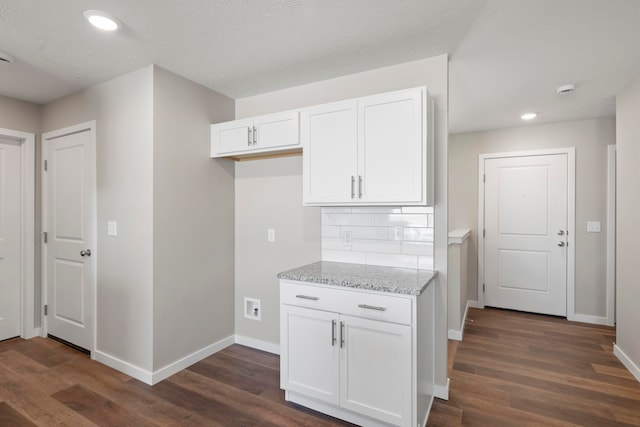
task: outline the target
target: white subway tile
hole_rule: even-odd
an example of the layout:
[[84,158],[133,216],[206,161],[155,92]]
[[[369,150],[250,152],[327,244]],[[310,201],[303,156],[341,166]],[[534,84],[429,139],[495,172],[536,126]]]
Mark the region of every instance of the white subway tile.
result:
[[418,255],[433,256],[433,244],[424,242],[402,242],[402,254]]
[[420,227],[407,227],[403,229],[403,240],[408,241],[434,242],[433,235],[434,231],[432,228]]
[[375,214],[375,226],[394,226],[417,227],[427,227],[428,223],[428,214]]
[[432,256],[418,256],[418,269],[431,270],[435,269],[434,268],[434,260]]
[[352,207],[352,213],[373,214],[401,214],[403,208],[399,207]]
[[408,207],[402,207],[402,213],[405,214],[424,214],[433,213],[433,207],[424,207],[420,206],[414,207],[415,206],[410,206]]
[[401,253],[402,249],[402,243],[399,241],[373,240],[358,240],[354,239],[352,243],[352,249],[355,251],[367,252],[388,253]]
[[322,225],[337,226],[374,226],[374,214],[326,214],[326,221],[324,214],[322,217]]
[[417,260],[418,256],[408,255],[389,254],[373,253],[366,253],[366,263],[369,265],[374,265],[396,267],[409,268],[416,269],[418,264]]
[[341,236],[340,231],[340,227],[338,226],[322,226],[321,229],[321,237],[335,238],[339,238]]
[[349,263],[366,264],[366,254],[362,252],[341,251],[337,250],[322,250],[322,254],[321,256],[323,261],[340,262]]
[[326,249],[331,250],[335,249],[340,250],[351,250],[351,245],[346,245],[343,239],[339,238],[322,238],[322,250]]
[[428,214],[428,221],[427,226],[430,228],[434,228],[434,214]]
[[352,238],[357,239],[367,239],[388,240],[388,228],[384,227],[370,227],[348,226],[341,227],[343,233],[349,231],[352,233]]
[[346,213],[351,213],[353,208],[349,207],[324,207],[322,208],[321,209],[321,213],[324,214],[330,214],[337,213],[341,214]]

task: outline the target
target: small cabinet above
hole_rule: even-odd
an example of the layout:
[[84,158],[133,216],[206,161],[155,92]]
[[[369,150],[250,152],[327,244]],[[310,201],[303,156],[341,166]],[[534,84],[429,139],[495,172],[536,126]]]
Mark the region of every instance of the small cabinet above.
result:
[[236,157],[257,156],[262,153],[285,152],[283,153],[300,152],[299,125],[299,111],[294,111],[284,112],[225,122],[211,125],[211,157]]
[[303,178],[304,204],[317,206],[364,205],[374,206],[397,205],[431,205],[433,201],[433,186],[432,123],[433,107],[425,86],[306,108],[301,111],[301,140],[304,148],[303,167]]

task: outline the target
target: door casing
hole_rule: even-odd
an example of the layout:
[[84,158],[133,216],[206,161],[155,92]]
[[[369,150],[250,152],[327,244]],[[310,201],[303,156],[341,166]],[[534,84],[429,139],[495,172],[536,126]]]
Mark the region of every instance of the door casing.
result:
[[[95,353],[97,338],[97,259],[98,255],[97,244],[98,233],[97,232],[97,195],[95,190],[90,202],[93,222],[92,230],[94,237],[94,245],[91,256],[93,260],[92,278],[93,306],[92,314],[93,318],[92,345],[89,349],[92,359],[95,359]],[[97,169],[97,164],[95,155],[96,151],[96,121],[93,120],[42,134],[42,147],[43,159],[48,151],[48,141],[60,137],[81,132],[89,132],[93,134],[92,143],[94,144],[93,151],[94,155],[93,164],[93,171],[94,189],[97,189],[96,182]],[[47,231],[48,206],[49,201],[47,192],[48,184],[48,178],[46,173],[42,173],[42,227],[43,231]],[[41,268],[42,268],[42,284],[43,306],[48,302],[47,263],[47,245],[43,244]],[[47,319],[43,310],[42,336],[47,336],[48,330]]]
[[512,152],[481,154],[479,158],[478,169],[478,306],[484,309],[484,293],[483,286],[484,282],[485,256],[484,252],[485,240],[483,233],[485,218],[485,188],[484,184],[485,166],[485,160],[499,158],[536,156],[562,154],[567,154],[567,199],[568,203],[567,210],[567,228],[569,232],[567,238],[567,320],[575,320],[575,236],[576,232],[575,223],[575,147],[557,149],[548,149]]
[[22,163],[21,168],[22,175],[21,206],[23,217],[21,235],[22,246],[21,261],[21,288],[20,292],[21,298],[20,333],[22,338],[27,339],[40,335],[40,328],[35,327],[34,309],[35,271],[35,134],[0,128],[0,136],[20,142]]

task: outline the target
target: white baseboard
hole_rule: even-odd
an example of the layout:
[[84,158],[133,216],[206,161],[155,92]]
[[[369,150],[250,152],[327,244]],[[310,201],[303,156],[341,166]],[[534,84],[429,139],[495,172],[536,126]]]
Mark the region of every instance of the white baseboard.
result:
[[126,374],[147,384],[153,385],[213,354],[233,344],[235,340],[233,335],[232,335],[184,357],[154,372],[149,371],[101,351],[97,349],[93,354],[96,360],[108,366]]
[[614,354],[640,383],[640,368],[620,349],[615,343],[613,350]]
[[126,374],[147,384],[152,385],[152,372],[146,370],[108,354],[96,349],[93,354],[95,360],[101,363]]
[[602,317],[589,315],[579,314],[575,313],[570,320],[578,322],[594,324],[608,326],[608,321],[607,317]]
[[434,386],[434,396],[439,399],[448,400],[449,398],[450,379],[448,378],[445,386],[436,384]]
[[468,301],[467,306],[469,308],[474,308],[483,309],[484,307],[480,305],[478,301],[470,301],[472,300]]
[[186,368],[227,347],[235,343],[234,336],[229,336],[215,343],[209,345],[166,366],[153,372],[152,377],[152,385],[157,383]]
[[253,338],[239,335],[235,335],[235,343],[249,347],[267,352],[278,355],[280,355],[280,345],[269,342]]
[[29,339],[42,336],[42,329],[40,328],[34,328],[28,331],[26,331],[26,332],[22,338],[25,339]]
[[468,314],[469,308],[478,308],[478,301],[467,301],[467,303],[461,324],[461,330],[451,330],[453,329],[448,330],[448,339],[452,340],[461,341],[463,340],[464,330],[466,323],[466,319]]

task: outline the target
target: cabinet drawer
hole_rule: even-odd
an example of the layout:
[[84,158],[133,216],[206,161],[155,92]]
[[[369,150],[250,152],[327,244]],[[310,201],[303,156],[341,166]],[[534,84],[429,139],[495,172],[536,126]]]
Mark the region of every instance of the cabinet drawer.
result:
[[281,304],[286,304],[329,311],[352,316],[383,321],[410,325],[412,320],[412,298],[390,295],[386,295],[364,291],[329,288],[318,286],[287,282],[281,282],[280,293]]

